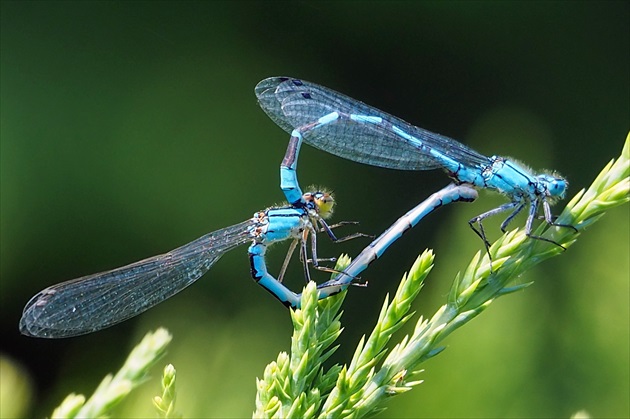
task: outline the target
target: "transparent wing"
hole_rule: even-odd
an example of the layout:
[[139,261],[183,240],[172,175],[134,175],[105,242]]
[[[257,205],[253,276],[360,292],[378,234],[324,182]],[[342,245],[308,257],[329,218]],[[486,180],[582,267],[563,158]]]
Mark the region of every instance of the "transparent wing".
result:
[[167,253],[149,258],[112,270],[83,277],[54,285],[43,290],[34,296],[25,306],[20,323],[20,329],[23,334],[36,337],[57,338],[76,336],[96,331],[113,325],[135,316],[169,298],[199,279],[226,252],[251,240],[247,230],[252,221],[246,221],[208,234]]
[[[337,112],[347,115],[357,115],[383,118],[381,123],[370,123],[347,118],[309,130],[302,132],[305,142],[326,152],[361,163],[388,168],[408,170],[426,170],[441,167],[440,161],[428,153],[429,149],[433,149],[462,163],[470,165],[488,164],[488,158],[454,140],[412,125],[396,117],[344,95],[322,86],[302,80],[286,77],[272,77],[262,81],[256,86],[255,91],[260,106],[274,122],[290,134],[293,129],[299,129],[315,122],[320,118],[333,112]],[[392,128],[394,126],[409,136],[421,141],[424,147],[420,146]]]

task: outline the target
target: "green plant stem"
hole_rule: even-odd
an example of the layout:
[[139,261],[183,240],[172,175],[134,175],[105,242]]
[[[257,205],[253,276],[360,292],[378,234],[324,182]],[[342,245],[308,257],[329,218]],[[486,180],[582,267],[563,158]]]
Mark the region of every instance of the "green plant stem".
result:
[[[332,302],[324,300],[316,304],[316,289],[311,283],[304,289],[302,310],[296,310],[293,316],[295,329],[291,355],[282,352],[276,362],[268,365],[263,379],[258,381],[257,409],[253,417],[361,417],[377,413],[386,397],[407,391],[422,381],[408,381],[416,374],[421,363],[443,351],[440,341],[484,311],[496,298],[523,289],[531,284],[511,285],[514,280],[532,267],[546,259],[561,254],[576,241],[580,234],[600,218],[606,210],[627,203],[630,199],[630,134],[625,142],[620,158],[607,164],[590,187],[581,191],[569,202],[556,222],[576,227],[574,228],[541,225],[534,233],[563,246],[539,240],[528,239],[523,231],[515,230],[507,233],[490,247],[491,259],[487,254],[477,253],[463,273],[457,275],[449,292],[446,303],[429,319],[419,318],[412,334],[404,336],[388,353],[386,347],[392,336],[413,314],[409,310],[432,266],[433,254],[426,250],[414,264],[409,274],[404,276],[391,303],[386,299],[374,330],[368,339],[361,339],[349,366],[334,366],[324,374],[321,363],[331,354],[326,349],[340,333],[338,312],[344,292]],[[332,323],[317,323],[324,320],[335,319],[334,333],[329,329]],[[309,331],[296,338],[296,334],[308,327]],[[333,388],[329,387],[331,379],[337,375]],[[321,376],[327,379],[318,381],[312,378]]]

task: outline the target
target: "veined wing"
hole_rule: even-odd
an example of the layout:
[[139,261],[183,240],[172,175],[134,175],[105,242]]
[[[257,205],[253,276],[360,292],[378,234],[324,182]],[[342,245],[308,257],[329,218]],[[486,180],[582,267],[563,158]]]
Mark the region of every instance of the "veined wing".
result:
[[250,220],[210,233],[167,253],[149,258],[112,270],[82,277],[48,287],[37,294],[27,303],[20,321],[20,329],[23,334],[36,337],[57,338],[76,336],[96,331],[113,325],[135,316],[169,298],[199,279],[226,252],[251,240],[247,230],[251,224]]
[[[471,166],[476,166],[488,163],[488,158],[452,139],[412,125],[401,119],[325,87],[302,80],[286,77],[273,77],[261,81],[254,89],[261,107],[273,121],[290,134],[295,129],[300,130],[306,143],[329,153],[358,162],[388,168],[406,170],[426,170],[441,167],[440,160],[428,152],[432,149],[461,163]],[[312,129],[303,129],[333,112],[337,112],[343,115],[343,119]],[[369,118],[351,119],[350,115]]]

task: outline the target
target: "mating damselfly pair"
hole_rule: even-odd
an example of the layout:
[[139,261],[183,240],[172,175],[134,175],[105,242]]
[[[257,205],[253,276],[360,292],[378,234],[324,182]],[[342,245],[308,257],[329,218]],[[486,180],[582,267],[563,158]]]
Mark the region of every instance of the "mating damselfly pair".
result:
[[[331,272],[335,271],[320,265],[317,253],[317,232],[325,232],[334,242],[363,235],[358,232],[338,240],[325,220],[330,215],[334,201],[330,195],[320,191],[302,192],[297,179],[297,159],[303,142],[338,156],[369,165],[404,170],[443,169],[456,182],[439,190],[400,218],[361,252],[346,269],[331,280],[318,285],[319,297],[324,298],[348,288],[363,271],[406,231],[436,209],[451,202],[472,201],[478,197],[475,188],[493,189],[507,196],[509,202],[479,215],[468,222],[482,239],[487,251],[490,247],[482,223],[485,218],[503,212],[511,211],[501,226],[503,232],[517,214],[528,207],[525,231],[529,237],[560,245],[546,238],[533,235],[533,221],[542,205],[545,222],[550,225],[574,228],[555,223],[549,206],[564,196],[569,182],[555,174],[535,174],[520,164],[500,156],[486,157],[452,139],[430,132],[327,88],[295,78],[273,77],[262,81],[254,88],[259,104],[272,120],[292,136],[280,168],[281,188],[290,204],[257,212],[251,219],[210,233],[170,252],[115,269],[54,285],[39,292],[27,303],[20,321],[20,332],[30,336],[52,338],[76,336],[100,330],[135,316],[169,298],[199,279],[225,252],[249,242],[248,254],[253,279],[288,307],[300,307],[300,297],[281,282],[292,254],[298,246],[306,281],[310,279],[309,266]],[[288,254],[277,278],[268,273],[265,258],[266,250],[271,243],[292,239]]]

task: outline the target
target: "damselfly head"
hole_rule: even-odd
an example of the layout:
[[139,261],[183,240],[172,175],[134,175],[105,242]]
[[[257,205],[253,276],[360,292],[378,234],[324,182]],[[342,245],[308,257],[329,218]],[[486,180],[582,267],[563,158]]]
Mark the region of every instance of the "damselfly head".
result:
[[331,193],[319,191],[315,192],[308,192],[303,195],[303,199],[306,201],[308,206],[316,210],[321,218],[328,218],[332,213],[334,205],[334,199]]
[[546,186],[547,195],[552,198],[564,198],[567,189],[569,185],[568,181],[565,179],[556,175],[543,174],[538,177]]

